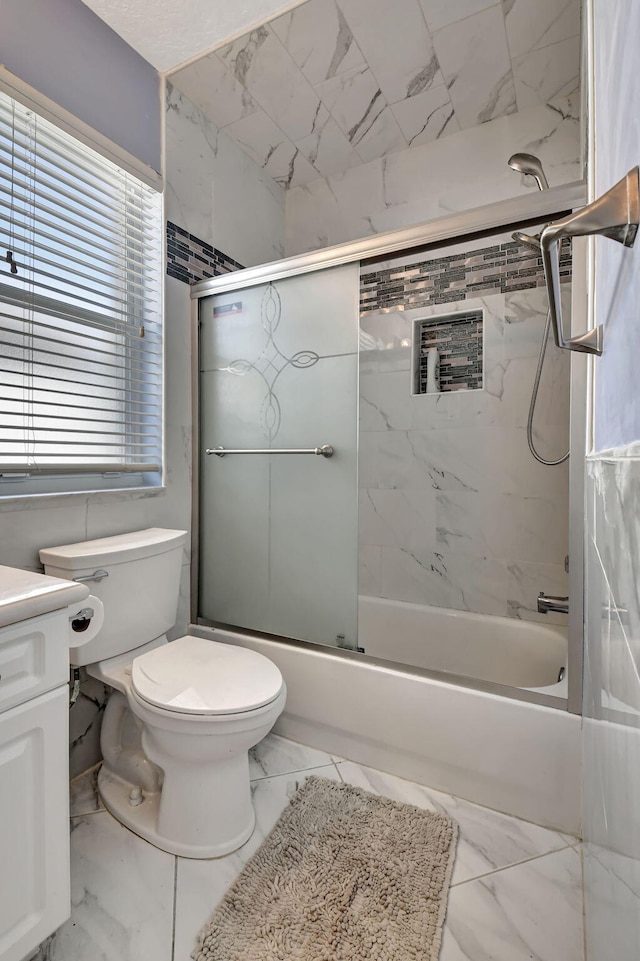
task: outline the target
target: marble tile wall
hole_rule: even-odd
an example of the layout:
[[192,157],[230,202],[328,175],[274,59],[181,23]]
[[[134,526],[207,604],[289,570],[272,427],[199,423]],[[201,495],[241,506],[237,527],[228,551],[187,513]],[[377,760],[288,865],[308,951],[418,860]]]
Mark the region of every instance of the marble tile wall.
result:
[[508,2],[459,0],[443,9],[442,0],[309,0],[173,74],[173,82],[280,184],[290,189],[427,143],[575,92],[579,85],[581,8],[579,0],[515,0]]
[[640,587],[638,521],[640,514],[640,445],[591,456],[588,463],[587,615],[583,741],[583,787],[585,854],[584,876],[588,961],[610,957],[625,961],[635,961],[640,955]]
[[177,88],[167,83],[166,100],[166,150],[167,182],[165,192],[165,212],[167,219],[195,237],[221,251],[229,258],[246,266],[277,260],[284,256],[284,191],[269,175]]
[[507,160],[513,152],[527,151],[540,156],[552,187],[578,180],[583,177],[579,93],[558,97],[482,124],[318,179],[286,191],[286,252],[288,256],[398,228],[410,226],[438,217],[513,197],[536,187],[508,167]]
[[[640,408],[637,369],[640,346],[637,310],[640,281],[639,252],[599,238],[595,243],[595,322],[604,324],[604,354],[595,364],[594,452],[587,460],[587,599],[583,743],[584,867],[587,961],[615,958],[619,961],[635,961],[640,955],[640,536]],[[639,162],[640,132],[635,109],[640,90],[637,62],[637,41],[640,34],[640,6],[633,0],[593,0],[594,98],[589,106],[595,144],[593,154],[593,200],[615,183]]]
[[[530,397],[547,310],[546,290],[534,288],[482,295],[416,308],[367,311],[361,317],[361,328],[377,349],[360,349],[360,593],[413,602],[552,623],[564,623],[564,615],[540,616],[536,611],[537,592],[567,594],[567,579],[564,568],[568,537],[568,476],[566,464],[552,469],[536,463],[527,448],[526,425]],[[413,321],[476,308],[484,312],[484,389],[412,396],[411,343]],[[557,457],[568,448],[569,406],[569,361],[552,343],[547,351],[535,421],[535,438],[543,455]],[[479,244],[446,250],[448,254],[473,256]],[[564,284],[566,311],[570,308],[570,284]],[[498,237],[494,243],[508,243],[509,237]]]

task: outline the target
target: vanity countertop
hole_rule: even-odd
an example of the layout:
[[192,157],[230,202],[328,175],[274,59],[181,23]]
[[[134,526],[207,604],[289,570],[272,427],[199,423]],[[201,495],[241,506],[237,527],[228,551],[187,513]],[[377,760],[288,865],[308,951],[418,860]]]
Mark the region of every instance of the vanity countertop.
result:
[[33,572],[0,565],[0,628],[83,601],[90,594],[86,585]]

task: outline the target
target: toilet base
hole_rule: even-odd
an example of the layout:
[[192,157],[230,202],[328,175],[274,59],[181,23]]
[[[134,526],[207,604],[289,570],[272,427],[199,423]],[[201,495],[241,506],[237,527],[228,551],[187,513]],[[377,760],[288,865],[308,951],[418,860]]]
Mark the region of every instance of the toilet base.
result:
[[107,810],[120,822],[140,837],[170,854],[193,859],[210,859],[222,857],[238,849],[251,837],[255,826],[255,813],[251,807],[251,821],[237,836],[220,844],[206,846],[181,843],[170,840],[158,833],[157,827],[160,804],[161,792],[145,792],[143,801],[135,807],[130,804],[130,793],[134,785],[102,767],[98,776],[98,787],[100,796]]

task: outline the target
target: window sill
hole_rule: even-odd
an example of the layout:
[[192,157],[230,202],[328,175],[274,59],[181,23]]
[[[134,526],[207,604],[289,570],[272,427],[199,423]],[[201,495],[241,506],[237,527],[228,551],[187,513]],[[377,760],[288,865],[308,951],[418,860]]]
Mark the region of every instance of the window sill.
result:
[[19,494],[15,495],[0,495],[0,512],[6,511],[31,510],[50,508],[79,506],[85,504],[90,500],[97,504],[111,501],[122,502],[156,497],[165,494],[167,490],[166,486],[154,486],[152,487],[140,487],[64,492]]

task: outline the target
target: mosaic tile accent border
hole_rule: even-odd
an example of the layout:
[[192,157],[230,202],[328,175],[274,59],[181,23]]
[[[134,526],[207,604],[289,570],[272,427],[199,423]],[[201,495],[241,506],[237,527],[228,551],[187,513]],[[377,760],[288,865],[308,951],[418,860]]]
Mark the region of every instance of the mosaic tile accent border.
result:
[[[362,273],[360,281],[360,314],[401,305],[410,308],[450,303],[484,295],[508,292],[545,286],[542,258],[519,243],[512,241],[476,250],[472,250],[404,266],[400,265],[374,272]],[[560,258],[560,275],[563,282],[571,281],[571,244],[563,244]]]
[[176,225],[167,220],[166,234],[167,250],[167,275],[189,284],[208,278],[244,268],[243,266],[225,254]]
[[415,374],[415,389],[418,394],[427,394],[427,369],[429,350],[436,347],[440,360],[440,393],[458,390],[481,389],[483,385],[483,315],[481,309],[462,313],[452,314],[416,321],[414,331],[416,367]]

